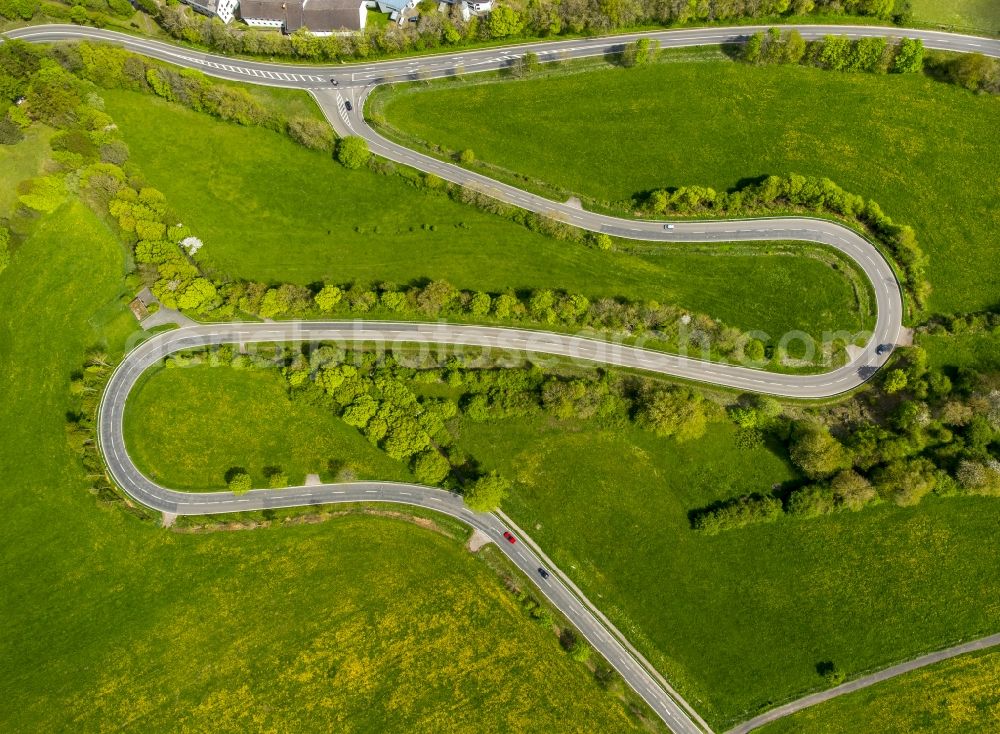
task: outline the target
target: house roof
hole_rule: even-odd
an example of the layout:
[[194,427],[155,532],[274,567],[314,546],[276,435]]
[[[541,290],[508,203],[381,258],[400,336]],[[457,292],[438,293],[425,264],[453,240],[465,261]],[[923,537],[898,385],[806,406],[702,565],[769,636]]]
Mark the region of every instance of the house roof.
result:
[[240,14],[242,18],[276,21],[281,21],[288,25],[290,20],[297,19],[301,25],[302,4],[301,0],[240,0]]
[[277,21],[282,21],[287,32],[293,32],[304,26],[310,31],[319,32],[328,32],[344,28],[351,30],[361,30],[360,11],[364,4],[363,0],[240,0],[240,15],[245,19],[255,19]]
[[364,4],[362,0],[306,0],[303,7],[303,25],[311,31],[320,32],[328,32],[341,29],[356,30],[361,30],[360,11]]
[[215,14],[217,9],[217,0],[185,0],[185,3],[200,11],[207,14]]

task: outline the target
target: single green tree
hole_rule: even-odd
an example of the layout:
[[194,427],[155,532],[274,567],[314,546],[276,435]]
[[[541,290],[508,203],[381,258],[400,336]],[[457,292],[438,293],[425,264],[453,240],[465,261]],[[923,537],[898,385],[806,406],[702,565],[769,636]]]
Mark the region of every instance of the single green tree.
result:
[[250,475],[245,470],[232,470],[227,478],[227,483],[229,491],[236,495],[243,495],[250,491],[252,487],[252,483]]
[[336,156],[338,161],[346,168],[353,170],[360,169],[369,162],[371,155],[366,142],[363,138],[356,136],[349,136],[340,140],[337,146]]
[[479,512],[489,512],[497,508],[507,496],[511,486],[510,482],[494,470],[488,474],[481,477],[465,492],[465,502],[472,509]]

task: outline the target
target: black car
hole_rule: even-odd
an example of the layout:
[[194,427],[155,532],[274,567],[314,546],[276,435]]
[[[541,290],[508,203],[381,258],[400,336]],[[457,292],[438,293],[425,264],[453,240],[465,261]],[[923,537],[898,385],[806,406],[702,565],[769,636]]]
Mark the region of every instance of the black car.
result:
[[352,104],[349,100],[345,100],[344,105],[345,103],[345,109],[349,112],[353,110]]
[[334,78],[332,78],[331,77],[330,82],[333,86],[339,86],[339,82]]
[[544,579],[548,579],[549,577],[549,572],[543,568],[539,567],[538,570],[539,575]]
[[894,345],[890,344],[879,344],[876,349],[876,354],[881,355],[885,354],[891,351]]

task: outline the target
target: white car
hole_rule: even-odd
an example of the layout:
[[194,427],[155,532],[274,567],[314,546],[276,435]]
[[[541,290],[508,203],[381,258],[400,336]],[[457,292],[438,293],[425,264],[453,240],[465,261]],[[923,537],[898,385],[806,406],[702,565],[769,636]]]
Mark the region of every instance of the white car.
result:
[[673,230],[675,227],[675,225],[673,224],[668,224],[664,225],[664,227],[665,230]]

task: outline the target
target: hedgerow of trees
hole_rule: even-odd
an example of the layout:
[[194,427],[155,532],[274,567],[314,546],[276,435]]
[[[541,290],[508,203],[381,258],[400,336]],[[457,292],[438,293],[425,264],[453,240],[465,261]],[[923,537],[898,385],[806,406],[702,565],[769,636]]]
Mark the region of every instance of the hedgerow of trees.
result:
[[871,38],[851,39],[846,36],[827,35],[821,40],[806,42],[796,29],[782,33],[778,28],[772,28],[767,32],[759,31],[752,35],[742,49],[741,57],[745,62],[753,64],[805,64],[829,70],[881,73],[917,73],[923,70],[924,51],[922,42],[918,39]]
[[247,28],[197,14],[185,5],[153,0],[136,0],[135,7],[126,0],[92,0],[79,4],[19,0],[0,0],[0,17],[24,22],[40,15],[50,19],[97,26],[124,25],[137,9],[152,17],[171,37],[223,53],[322,61],[366,59],[438,48],[459,48],[470,43],[509,38],[552,38],[567,34],[596,34],[640,26],[669,26],[750,18],[776,18],[789,15],[824,14],[850,14],[906,22],[905,4],[889,0],[702,0],[693,3],[674,0],[531,0],[499,0],[490,14],[463,19],[456,3],[443,12],[423,12],[417,23],[372,25],[360,33],[317,37],[302,31],[290,35]]

